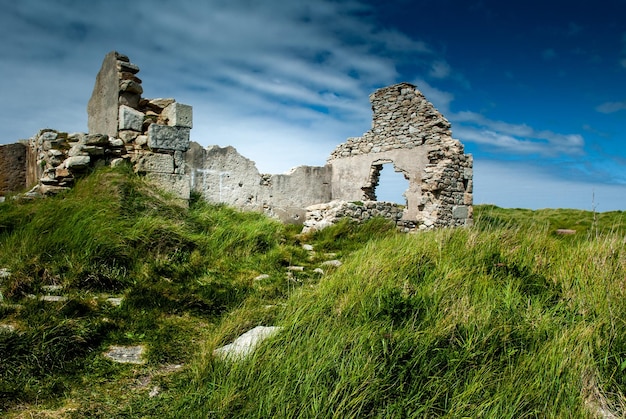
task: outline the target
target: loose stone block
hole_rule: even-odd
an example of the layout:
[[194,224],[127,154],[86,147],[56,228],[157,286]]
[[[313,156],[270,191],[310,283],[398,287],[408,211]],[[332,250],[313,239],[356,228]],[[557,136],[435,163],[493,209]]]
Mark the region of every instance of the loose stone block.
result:
[[144,118],[144,113],[127,106],[121,105],[119,109],[119,130],[131,130],[141,132]]
[[122,92],[126,92],[133,93],[141,95],[143,93],[143,89],[141,85],[142,84],[140,84],[134,80],[130,80],[126,79],[127,80],[121,80],[120,83],[120,91]]
[[189,147],[189,143],[190,129],[186,127],[175,127],[156,124],[151,124],[148,130],[148,147],[152,149],[158,149],[171,150],[186,151]]
[[173,156],[166,154],[147,154],[140,157],[137,163],[135,170],[138,172],[144,172],[165,173],[170,174],[174,173],[174,160]]
[[258,345],[263,341],[275,335],[283,329],[282,327],[264,326],[257,326],[240,336],[231,343],[222,347],[215,349],[213,355],[218,358],[233,361],[241,360],[252,354]]
[[119,105],[126,105],[132,108],[137,108],[142,97],[138,94],[133,93],[129,92],[120,92],[118,102],[119,100]]
[[173,126],[182,127],[192,128],[192,106],[174,102],[164,108],[162,113],[162,117],[167,118],[169,126]]

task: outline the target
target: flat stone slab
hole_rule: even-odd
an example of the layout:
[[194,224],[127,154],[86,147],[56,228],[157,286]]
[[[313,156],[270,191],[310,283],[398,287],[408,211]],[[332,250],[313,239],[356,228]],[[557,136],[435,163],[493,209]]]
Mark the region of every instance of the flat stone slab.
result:
[[68,298],[64,296],[47,295],[45,296],[41,296],[40,299],[41,301],[50,302],[63,302],[67,301]]
[[142,345],[134,346],[118,346],[112,345],[107,352],[104,353],[104,356],[110,359],[115,362],[122,363],[142,364],[146,362],[142,357],[142,356],[146,348]]
[[214,356],[221,359],[236,360],[243,359],[250,355],[261,342],[277,334],[283,327],[268,326],[257,326],[240,336],[231,343],[222,347],[215,349],[213,353]]
[[342,266],[342,262],[338,260],[334,259],[336,260],[331,260],[323,262],[321,265],[324,266],[338,267]]

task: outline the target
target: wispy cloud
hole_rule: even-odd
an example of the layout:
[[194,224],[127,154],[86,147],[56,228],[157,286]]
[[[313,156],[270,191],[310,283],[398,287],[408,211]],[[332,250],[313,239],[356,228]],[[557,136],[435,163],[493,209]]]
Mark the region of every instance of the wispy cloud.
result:
[[[371,115],[368,95],[375,89],[400,80],[397,67],[405,62],[418,63],[424,69],[434,68],[442,78],[450,69],[428,44],[391,28],[380,28],[374,18],[370,6],[359,0],[300,2],[273,0],[251,2],[240,0],[176,1],[154,0],[87,2],[25,0],[8,4],[0,17],[0,24],[8,35],[0,45],[0,88],[4,100],[0,113],[1,141],[11,141],[32,135],[40,128],[49,127],[72,131],[84,131],[86,127],[86,106],[102,57],[113,48],[126,54],[141,67],[145,97],[169,96],[193,105],[195,118],[192,136],[205,145],[216,143],[236,145],[245,149],[250,144],[300,144],[302,139],[336,144],[369,129]],[[263,153],[258,162],[269,170],[281,170],[302,160],[285,161],[295,153]],[[315,153],[302,145],[301,156],[313,157],[322,165],[329,150],[321,146]],[[216,129],[217,114],[220,128]]]
[[553,156],[562,154],[569,155],[584,155],[584,138],[579,134],[561,134],[546,130],[537,130],[525,124],[513,124],[502,121],[492,120],[479,113],[466,111],[450,114],[449,119],[456,123],[453,133],[462,140],[492,147],[502,152],[525,154],[535,154],[543,156]]
[[601,113],[608,114],[617,112],[622,110],[626,110],[626,101],[622,102],[606,102],[596,107],[596,110]]
[[436,61],[431,64],[430,72],[429,70],[429,76],[436,79],[440,79],[447,78],[451,73],[451,69],[448,63],[444,61]]

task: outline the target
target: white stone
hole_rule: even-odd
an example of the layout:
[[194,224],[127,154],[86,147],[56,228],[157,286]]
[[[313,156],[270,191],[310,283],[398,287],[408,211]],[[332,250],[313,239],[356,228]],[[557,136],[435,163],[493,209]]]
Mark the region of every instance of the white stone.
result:
[[63,162],[65,168],[72,169],[78,169],[85,168],[89,166],[91,160],[89,156],[72,156],[65,160],[64,164]]
[[145,115],[143,113],[125,105],[121,105],[119,108],[119,130],[126,130],[141,131],[144,118]]
[[174,102],[164,108],[161,114],[162,118],[167,118],[167,122],[169,126],[192,128],[192,106]]
[[326,261],[322,263],[322,266],[327,266],[338,267],[342,266],[342,262],[338,260],[329,260],[331,261]]
[[109,140],[109,144],[113,147],[120,147],[124,146],[124,144],[123,140],[116,138],[110,138]]
[[261,342],[273,336],[283,329],[280,327],[275,327],[257,326],[242,335],[229,344],[214,350],[213,355],[218,358],[234,361],[242,359],[250,355]]
[[145,362],[142,357],[145,347],[140,345],[136,346],[118,346],[112,345],[109,349],[104,355],[106,357],[116,362],[121,363],[143,364]]
[[122,158],[116,158],[111,161],[110,166],[113,168],[121,166],[124,162],[124,159]]

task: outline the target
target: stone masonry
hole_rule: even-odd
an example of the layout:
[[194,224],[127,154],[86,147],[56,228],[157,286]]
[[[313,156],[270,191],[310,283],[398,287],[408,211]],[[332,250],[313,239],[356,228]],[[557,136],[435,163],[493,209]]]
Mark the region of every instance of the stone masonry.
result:
[[[70,188],[77,177],[100,165],[115,165],[127,162],[138,172],[161,188],[174,193],[178,197],[188,201],[192,189],[209,202],[224,203],[246,210],[262,211],[285,222],[305,224],[309,230],[319,229],[345,216],[360,222],[375,215],[389,218],[405,229],[472,225],[472,156],[464,153],[463,144],[451,137],[450,123],[412,84],[402,83],[379,89],[370,96],[373,113],[372,128],[361,137],[349,138],[332,152],[325,166],[299,166],[284,174],[261,174],[253,161],[241,155],[232,147],[211,146],[206,148],[189,141],[193,109],[172,99],[147,99],[142,97],[142,81],[137,76],[139,68],[124,55],[112,51],[104,57],[88,106],[88,133],[66,133],[49,129],[42,130],[27,142],[0,147],[0,196],[37,184],[30,194],[51,194]],[[409,186],[405,193],[406,205],[378,202],[375,196],[380,174],[384,164],[390,164],[408,180]]]
[[334,200],[355,201],[376,199],[375,190],[382,165],[391,162],[397,172],[401,172],[410,184],[405,194],[407,206],[402,219],[406,221],[415,221],[420,228],[469,225],[472,221],[472,156],[464,154],[463,144],[451,137],[450,124],[412,84],[401,83],[375,91],[370,97],[373,111],[373,127],[361,137],[349,139],[334,150],[328,161],[333,167],[332,194]]
[[54,194],[70,188],[77,177],[98,166],[109,165],[113,166],[127,162],[157,186],[184,200],[188,200],[190,195],[190,177],[185,174],[184,153],[189,148],[189,136],[192,125],[192,106],[177,103],[174,99],[145,99],[141,97],[143,90],[138,74],[139,68],[130,62],[127,56],[112,51],[104,57],[88,106],[88,121],[89,133],[69,133],[48,129],[42,130],[24,144],[17,143],[0,148],[1,167],[10,167],[11,173],[0,172],[0,195],[34,186],[27,195],[33,196]]
[[[376,201],[376,188],[383,165],[389,163],[409,181],[409,188],[405,191],[406,205],[398,217],[398,211],[376,211],[377,216],[388,214],[404,229],[472,225],[472,156],[464,154],[463,144],[451,137],[450,124],[412,84],[402,83],[377,90],[370,97],[373,110],[373,127],[361,137],[349,139],[335,149],[324,167],[301,166],[284,175],[264,175],[259,173],[254,162],[240,155],[232,147],[222,148],[215,146],[204,149],[195,144],[189,152],[194,156],[188,158],[188,170],[192,177],[192,189],[198,191],[207,201],[227,203],[243,209],[260,210],[286,221],[302,223],[313,229],[333,222],[337,214],[352,214],[349,202]],[[353,219],[362,221],[371,211],[361,211],[358,216],[348,215]],[[344,204],[321,205],[335,200]]]

